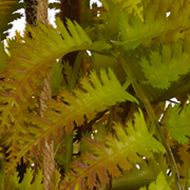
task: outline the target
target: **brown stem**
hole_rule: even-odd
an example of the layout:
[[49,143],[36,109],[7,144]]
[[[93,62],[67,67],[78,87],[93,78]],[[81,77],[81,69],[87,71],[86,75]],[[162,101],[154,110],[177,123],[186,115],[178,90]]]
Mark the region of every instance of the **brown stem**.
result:
[[48,24],[48,0],[37,0],[38,4],[37,9],[37,20],[45,24]]
[[[43,164],[43,178],[44,190],[51,190],[52,188],[53,183],[52,182],[54,178],[55,171],[54,150],[54,141],[51,137],[47,137],[42,143]],[[51,94],[50,80],[48,75],[44,80],[44,86],[40,96],[40,116],[43,117],[44,117],[44,113],[47,109],[47,101],[51,99]],[[48,0],[37,0],[38,4],[37,9],[37,21],[38,21],[44,24],[48,24]]]
[[[44,140],[42,143],[43,163],[43,178],[44,190],[51,190],[52,183],[54,176],[55,171],[54,150],[54,142],[52,138],[50,137],[45,139]],[[49,82],[49,77],[48,77],[44,79],[44,86],[40,96],[40,116],[43,117],[44,117],[44,113],[47,109],[47,102],[50,98],[51,100],[51,90]]]

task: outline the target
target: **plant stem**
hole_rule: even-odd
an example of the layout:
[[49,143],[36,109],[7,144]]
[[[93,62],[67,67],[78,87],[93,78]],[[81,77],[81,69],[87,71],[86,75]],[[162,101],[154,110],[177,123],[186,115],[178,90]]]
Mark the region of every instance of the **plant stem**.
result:
[[133,72],[127,63],[123,58],[119,58],[121,59],[120,62],[131,83],[137,95],[137,96],[139,99],[143,104],[148,115],[152,122],[153,123],[157,122],[157,119],[153,110],[150,102],[146,96],[142,89],[138,84],[134,76]]
[[[50,137],[46,137],[48,138],[45,138],[42,144],[43,162],[43,178],[44,190],[51,190],[54,185],[56,185],[51,181],[54,181],[55,176],[55,172],[54,149],[54,140]],[[44,80],[44,84],[43,89],[40,96],[40,116],[43,117],[44,117],[44,113],[47,109],[47,101],[51,99],[52,93],[52,91],[50,85],[50,78],[48,75]],[[48,24],[48,0],[37,0],[38,4],[37,5],[37,21],[42,23],[44,24]]]
[[48,0],[37,0],[38,3],[37,8],[37,21],[40,21],[41,23],[48,24]]

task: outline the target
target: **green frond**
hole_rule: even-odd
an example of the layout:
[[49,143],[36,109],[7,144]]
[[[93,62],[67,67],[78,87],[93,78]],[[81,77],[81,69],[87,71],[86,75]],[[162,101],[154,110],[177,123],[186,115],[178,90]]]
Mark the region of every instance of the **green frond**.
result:
[[[8,152],[10,152],[9,158],[10,160],[7,167],[10,172],[16,165],[16,164],[20,159],[23,156],[34,146],[38,145],[43,138],[53,134],[57,132],[60,128],[66,127],[67,132],[68,131],[72,130],[72,124],[74,121],[79,125],[84,122],[84,115],[86,115],[89,120],[93,118],[97,113],[106,109],[110,106],[114,105],[118,102],[127,101],[138,102],[135,98],[126,91],[126,87],[124,88],[120,83],[116,77],[111,69],[109,69],[107,74],[106,70],[102,70],[100,74],[100,79],[95,72],[92,72],[88,78],[84,78],[81,82],[81,89],[76,89],[73,94],[69,91],[63,91],[59,96],[60,101],[51,100],[50,106],[52,111],[47,111],[44,119],[37,117],[33,117],[25,115],[25,124],[19,124],[19,117],[23,117],[18,115],[17,121],[18,125],[16,127],[16,132],[13,127],[12,132],[13,137],[8,138],[13,140],[13,144],[10,148]],[[64,105],[66,101],[70,105]]]
[[123,87],[120,83],[111,69],[108,69],[107,73],[105,69],[100,71],[100,79],[98,75],[94,70],[90,73],[89,77],[84,77],[80,82],[79,88],[74,90],[73,93],[67,91],[63,91],[59,96],[60,100],[64,100],[69,105],[66,105],[61,101],[56,102],[52,100],[50,105],[54,111],[48,112],[47,113],[46,117],[55,122],[54,125],[67,124],[69,128],[72,120],[76,122],[80,125],[83,120],[83,116],[86,115],[90,117],[94,116],[98,112],[102,111],[118,102],[126,101],[137,102],[135,98],[126,91],[127,86]]
[[190,62],[189,52],[184,51],[184,47],[183,47],[182,43],[179,42],[171,45],[163,45],[159,48],[156,50],[151,51],[149,56],[146,58],[147,57],[142,58],[141,65],[143,71],[146,79],[149,84],[156,88],[165,89],[169,88],[173,82],[177,81],[181,76],[186,74],[190,71],[190,67],[189,60]]
[[11,24],[8,24],[12,21],[18,18],[19,18],[20,15],[18,13],[16,14],[12,14],[12,13],[22,7],[20,6],[19,1],[19,0],[0,0],[0,19],[1,17],[0,22],[0,40],[6,39],[5,38],[7,34],[8,33],[3,33],[11,27]]
[[72,170],[66,175],[65,180],[62,181],[60,189],[69,190],[73,189],[78,188],[78,190],[87,189],[93,189],[96,185],[96,187],[103,186],[109,183],[110,177],[111,176],[114,178],[120,176],[124,170],[126,171],[134,167],[135,163],[139,163],[142,162],[142,155],[148,158],[153,157],[153,152],[165,153],[164,148],[161,143],[156,140],[148,131],[142,112],[134,114],[134,124],[133,121],[128,121],[126,130],[121,124],[115,124],[114,128],[116,133],[116,138],[112,135],[108,135],[107,138],[100,142],[90,139],[86,140],[86,143],[89,143],[90,149],[90,153],[86,153],[79,159],[73,162],[71,165]]
[[161,171],[156,180],[156,181],[151,183],[148,188],[144,187],[143,187],[138,190],[171,190],[171,189],[166,179],[164,173],[163,175],[163,171],[162,173]]
[[164,120],[165,125],[169,131],[169,133],[174,140],[178,140],[176,141],[181,144],[185,144],[189,142],[190,132],[189,116],[190,112],[190,107],[188,103],[181,111],[181,108],[177,105],[176,105],[173,107],[169,107],[169,108],[166,115],[165,122]]
[[80,125],[83,120],[83,116],[86,115],[90,117],[94,116],[98,112],[102,111],[118,102],[126,101],[137,102],[135,98],[126,91],[127,86],[123,87],[120,83],[111,69],[108,69],[107,73],[105,69],[100,71],[100,79],[97,74],[97,73],[93,71],[88,78],[83,78],[80,83],[80,88],[74,90],[72,94],[65,91],[60,95],[64,101],[70,105],[61,104],[61,102],[55,103],[57,102],[52,102],[53,109],[56,110],[55,119],[51,112],[46,116],[52,120],[52,121],[56,121],[56,125],[60,125],[60,123],[68,124],[69,127],[72,120]]
[[31,95],[39,92],[39,90],[43,84],[43,80],[49,70],[50,67],[52,67],[56,59],[61,57],[70,52],[81,50],[90,49],[90,48],[94,49],[93,43],[84,30],[75,22],[74,23],[67,19],[67,23],[68,31],[66,28],[58,18],[57,23],[57,29],[39,23],[38,27],[28,26],[25,37],[17,36],[15,40],[9,42],[11,58],[8,61],[8,67],[6,71],[6,78],[10,79],[3,85],[8,87],[12,92],[12,97],[16,99],[18,103],[25,102],[31,99]]
[[[55,63],[55,59],[59,58],[70,52],[79,50],[83,50],[89,48],[92,43],[90,39],[85,32],[77,23],[73,23],[69,20],[67,21],[68,31],[63,25],[60,20],[57,20],[58,27],[59,28],[55,29],[50,26],[46,26],[42,24],[39,24],[39,27],[28,27],[25,37],[18,40],[12,41],[10,45],[10,51],[11,57],[9,61],[9,65],[7,77],[9,77],[17,82],[14,86],[15,90],[14,95],[20,99],[24,100],[24,97],[31,96],[32,93],[34,93],[34,89],[37,89],[43,83],[43,79],[46,75],[49,68]],[[32,37],[27,35],[29,31]]]
[[[8,120],[10,120],[10,114],[12,114],[11,117],[16,113],[21,114],[23,108],[28,106],[32,100],[33,94],[38,95],[41,91],[43,84],[44,84],[43,79],[46,77],[49,70],[56,63],[56,59],[61,57],[70,52],[80,50],[88,49],[92,44],[92,42],[86,33],[77,23],[73,23],[69,20],[67,21],[68,27],[68,31],[63,25],[60,20],[57,20],[58,26],[57,30],[50,26],[46,26],[40,23],[37,27],[28,26],[25,37],[22,37],[17,34],[16,39],[9,41],[10,57],[7,62],[6,70],[3,70],[2,74],[6,79],[1,82],[1,94],[0,103],[2,106],[3,112],[6,111],[6,113],[2,113],[2,117],[0,118],[4,123],[8,123]],[[17,110],[13,109],[14,105],[17,105]],[[20,108],[21,104],[23,107]],[[3,116],[7,115],[7,117]]]
[[190,2],[185,0],[179,1],[180,0],[175,0],[171,2],[170,0],[159,0],[147,1],[143,0],[142,2],[143,10],[143,14],[144,22],[142,22],[136,17],[132,15],[127,15],[122,11],[121,14],[118,24],[119,24],[119,28],[121,35],[122,42],[126,50],[134,49],[140,45],[146,46],[150,46],[151,43],[161,43],[164,41],[175,41],[180,38],[183,38],[183,36],[189,29],[190,24],[189,20],[190,12],[189,13],[190,6]]

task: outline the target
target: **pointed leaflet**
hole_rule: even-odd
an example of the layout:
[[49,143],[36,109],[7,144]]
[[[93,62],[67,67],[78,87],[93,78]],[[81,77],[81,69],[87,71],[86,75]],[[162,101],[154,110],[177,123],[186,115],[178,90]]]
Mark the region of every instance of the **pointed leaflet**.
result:
[[[41,87],[44,85],[43,80],[49,70],[50,67],[54,64],[56,59],[72,51],[81,50],[90,48],[92,44],[91,40],[86,33],[77,23],[73,23],[69,20],[67,21],[68,27],[68,31],[63,25],[60,20],[57,20],[58,25],[57,29],[41,24],[36,27],[29,26],[24,38],[17,34],[16,39],[9,41],[10,57],[5,71],[2,72],[2,75],[5,76],[5,80],[1,81],[1,92],[0,103],[6,112],[0,119],[4,123],[8,125],[8,120],[13,119],[12,122],[14,122],[14,118],[18,118],[11,113],[17,113],[20,106],[26,107],[31,101],[31,97],[41,92]],[[14,105],[18,106],[17,112],[14,108],[13,110]],[[28,34],[32,34],[32,38]]]
[[156,181],[151,183],[148,188],[144,187],[143,187],[138,190],[171,190],[171,189],[166,179],[164,173],[163,175],[163,171],[162,173],[161,171],[156,180]]
[[140,63],[146,79],[149,84],[156,88],[165,89],[169,88],[173,82],[177,81],[180,77],[181,76],[189,72],[190,70],[190,63],[189,65],[190,58],[189,53],[187,49],[184,50],[183,44],[180,42],[176,42],[175,44],[167,45],[161,45],[161,47],[156,50],[150,52],[150,54],[147,58],[143,57],[141,63]]
[[[119,29],[121,33],[122,42],[126,50],[134,49],[140,45],[148,46],[151,42],[153,43],[167,41],[175,41],[176,39],[183,38],[184,33],[189,30],[190,22],[190,2],[185,0],[173,0],[171,4],[171,0],[153,0],[149,1],[143,0],[143,14],[144,22],[140,21],[140,19],[133,15],[127,15],[121,12],[121,15],[118,23],[119,25]],[[168,12],[171,15],[167,16]]]
[[[34,146],[38,145],[41,140],[45,137],[52,135],[58,131],[62,128],[66,127],[66,131],[72,130],[72,124],[74,121],[80,126],[84,121],[84,114],[90,121],[97,113],[106,109],[110,106],[114,105],[118,102],[127,101],[138,102],[135,98],[126,91],[127,86],[123,87],[120,83],[111,69],[109,69],[107,73],[104,69],[100,73],[100,79],[95,71],[91,72],[90,76],[85,78],[81,80],[81,89],[75,89],[74,94],[69,91],[64,91],[59,95],[57,101],[52,99],[49,105],[49,111],[43,115],[45,115],[44,119],[38,117],[34,117],[25,115],[25,125],[20,125],[16,126],[16,131],[12,131],[13,136],[8,138],[14,140],[14,145],[10,147],[9,151],[10,153],[10,159],[7,167],[9,171],[12,171],[16,164],[20,159],[23,156]],[[68,102],[67,106],[64,102]]]
[[59,58],[70,52],[81,50],[90,49],[94,49],[94,44],[83,29],[75,21],[74,23],[67,19],[67,28],[63,25],[59,19],[57,21],[57,29],[39,23],[37,27],[28,26],[24,39],[18,34],[16,40],[9,42],[11,58],[8,62],[8,68],[6,72],[6,77],[10,79],[10,82],[6,84],[12,86],[13,94],[14,98],[18,101],[25,101],[25,99],[30,98],[32,93],[33,94],[37,92],[43,83],[42,80],[46,75],[49,68],[55,63],[55,59]]
[[20,8],[21,8],[21,5],[19,4],[19,0],[0,0],[0,40],[6,39],[5,38],[7,34],[3,33],[11,27],[10,22],[18,18],[19,16],[18,12],[17,14],[11,14],[14,12]]
[[89,143],[90,153],[86,153],[82,155],[82,157],[72,163],[72,170],[66,175],[65,180],[62,181],[60,190],[71,190],[76,188],[76,186],[79,190],[88,189],[92,189],[99,186],[103,187],[104,185],[109,183],[110,176],[115,177],[120,176],[122,171],[125,171],[133,168],[135,163],[139,163],[143,160],[141,156],[145,156],[149,158],[153,156],[153,152],[165,152],[164,148],[161,143],[156,140],[152,136],[148,131],[142,112],[140,110],[140,113],[136,113],[134,119],[134,125],[133,121],[129,121],[125,132],[124,127],[119,124],[115,124],[114,128],[116,133],[116,138],[112,135],[108,135],[106,139],[100,142],[91,139],[87,139],[85,143]]
[[176,141],[181,144],[185,144],[188,143],[190,135],[190,125],[189,121],[190,111],[190,106],[188,103],[183,109],[183,110],[177,105],[176,105],[173,107],[169,107],[167,111],[165,120],[164,121],[165,125],[169,131],[169,132],[171,136],[174,140],[178,140]]

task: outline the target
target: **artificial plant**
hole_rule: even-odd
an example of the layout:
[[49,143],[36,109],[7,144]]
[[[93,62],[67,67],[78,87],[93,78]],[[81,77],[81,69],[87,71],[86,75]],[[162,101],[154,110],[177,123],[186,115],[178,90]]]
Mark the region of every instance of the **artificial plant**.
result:
[[[190,149],[189,145],[190,129],[189,119],[190,109],[189,103],[190,77],[190,0],[102,0],[102,6],[98,7],[95,2],[91,7],[89,0],[79,1],[62,1],[48,5],[61,11],[56,15],[56,28],[50,25],[47,18],[48,0],[26,0],[22,3],[16,0],[0,0],[0,36],[1,40],[0,49],[0,181],[0,190],[44,189],[49,190],[118,190],[122,189],[137,190],[168,190],[172,189],[180,190],[190,188]],[[27,23],[23,34],[17,33],[13,39],[9,39],[6,31],[9,27],[9,22],[20,16],[13,13],[21,7],[25,9]]]

